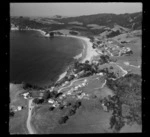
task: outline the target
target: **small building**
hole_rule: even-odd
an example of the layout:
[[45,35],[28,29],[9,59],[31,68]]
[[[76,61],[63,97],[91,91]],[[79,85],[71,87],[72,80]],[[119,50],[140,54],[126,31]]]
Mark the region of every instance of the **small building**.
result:
[[39,97],[37,98],[42,99],[44,94],[45,93],[40,92],[42,93],[39,93]]
[[103,110],[106,111],[107,111],[107,107],[102,103]]
[[87,82],[87,79],[85,79],[84,82]]
[[83,94],[76,96],[80,99],[82,99],[85,95],[85,93],[81,93]]
[[51,93],[55,87],[51,87],[50,90]]
[[58,107],[59,105],[60,104],[56,101],[51,105],[54,107]]
[[63,94],[62,97],[65,97],[67,95]]
[[17,108],[18,111],[22,110],[22,108],[23,107],[19,106]]
[[73,89],[76,90],[78,89],[78,86],[77,86]]
[[83,83],[82,82],[82,86],[85,86],[87,84]]
[[49,98],[48,103],[49,103],[53,104],[54,102],[54,100],[50,99]]
[[25,92],[27,93],[22,94],[24,98],[24,99],[28,99],[30,97],[29,92]]
[[78,84],[78,88],[83,86],[79,85]]
[[103,76],[103,73],[99,72],[101,73],[96,74],[102,76]]
[[112,44],[114,42],[112,41],[108,41],[109,44]]
[[63,96],[61,96],[58,98],[62,100],[63,98]]
[[79,75],[75,74],[73,75],[76,77]]
[[126,50],[127,52],[130,51],[132,50],[128,47],[126,47]]
[[71,91],[69,90],[67,93],[67,95],[71,95]]
[[130,65],[130,63],[128,62],[124,62],[125,65]]
[[99,47],[103,47],[103,44],[102,43],[97,46]]

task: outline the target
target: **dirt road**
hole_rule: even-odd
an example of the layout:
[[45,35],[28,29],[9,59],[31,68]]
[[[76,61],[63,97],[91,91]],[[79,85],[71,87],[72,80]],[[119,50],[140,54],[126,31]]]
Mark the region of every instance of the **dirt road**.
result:
[[28,114],[27,123],[27,127],[29,134],[36,134],[35,130],[34,129],[31,124],[31,118],[32,110],[34,107],[32,104],[33,99],[30,99],[28,103]]

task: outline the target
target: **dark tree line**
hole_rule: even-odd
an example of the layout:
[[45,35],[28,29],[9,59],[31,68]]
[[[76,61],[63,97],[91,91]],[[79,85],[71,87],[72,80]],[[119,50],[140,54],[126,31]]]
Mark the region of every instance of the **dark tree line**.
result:
[[28,83],[23,83],[23,89],[26,89],[24,90],[28,89],[32,89],[43,90],[44,88],[37,85],[32,84]]
[[115,31],[113,31],[109,34],[106,36],[109,38],[114,37],[120,34],[121,34],[119,30]]

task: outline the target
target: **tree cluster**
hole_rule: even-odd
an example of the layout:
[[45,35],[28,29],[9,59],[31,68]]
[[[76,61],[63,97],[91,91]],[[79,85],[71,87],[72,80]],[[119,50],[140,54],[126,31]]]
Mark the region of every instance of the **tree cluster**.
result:
[[26,89],[24,90],[29,89],[30,89],[43,90],[44,88],[37,85],[32,84],[28,83],[23,83],[23,89]]
[[107,55],[102,55],[101,54],[100,59],[99,61],[100,65],[107,63],[109,63],[111,61],[109,56]]
[[74,31],[70,31],[69,33],[73,35],[78,35],[78,32]]
[[56,33],[53,32],[48,33],[50,34],[50,37],[54,37],[54,34]]
[[44,99],[42,98],[43,99],[35,98],[33,101],[33,103],[37,104],[41,104],[44,103]]
[[70,116],[72,116],[76,114],[76,110],[81,106],[81,102],[80,101],[76,101],[75,104],[71,105],[72,104],[68,104],[67,106],[71,106],[71,107],[66,115],[60,118],[59,122],[58,120],[59,124],[65,124],[67,120],[68,120]]
[[114,37],[120,34],[121,34],[119,30],[115,31],[113,31],[109,34],[106,36],[109,38]]
[[127,118],[129,118],[135,121],[139,124],[141,123],[141,76],[140,76],[136,74],[128,74],[116,80],[107,80],[107,81],[106,85],[112,90],[114,91],[117,96],[118,96],[121,103],[122,104],[124,104],[128,106],[129,112],[126,117]]
[[9,112],[9,117],[14,117],[15,114],[13,110],[11,108]]

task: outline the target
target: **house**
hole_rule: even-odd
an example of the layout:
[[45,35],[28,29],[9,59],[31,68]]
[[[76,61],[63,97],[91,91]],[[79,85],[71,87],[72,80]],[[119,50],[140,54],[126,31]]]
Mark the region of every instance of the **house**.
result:
[[83,83],[82,82],[82,86],[85,86],[87,84]]
[[76,96],[80,99],[82,99],[85,95],[85,93],[81,93],[83,94]]
[[51,87],[50,90],[51,93],[55,87]]
[[85,79],[84,82],[87,82],[87,79]]
[[76,77],[79,75],[75,74],[73,75]]
[[108,41],[109,44],[112,44],[114,42],[112,41]]
[[59,99],[62,100],[63,98],[63,96],[60,96]]
[[102,103],[103,110],[106,111],[107,111],[107,107],[103,104],[105,103]]
[[130,63],[128,62],[124,62],[125,65],[130,65]]
[[103,76],[103,73],[99,72],[101,73],[96,74],[102,76]]
[[49,103],[53,104],[54,102],[54,100],[50,99],[49,98],[48,103]]
[[73,89],[76,90],[78,89],[78,86],[77,86]]
[[99,44],[98,47],[103,47],[103,44]]
[[30,96],[29,97],[29,92],[25,92],[27,93],[22,94],[24,98],[24,99],[28,99]]
[[23,107],[19,106],[17,107],[18,111],[22,110]]
[[67,95],[71,95],[72,91],[73,90],[69,90],[67,93]]
[[39,95],[39,99],[42,99],[43,95],[45,94],[41,92]]
[[127,52],[130,51],[132,50],[128,47],[126,47],[126,50]]
[[79,85],[78,84],[78,88],[83,86]]

